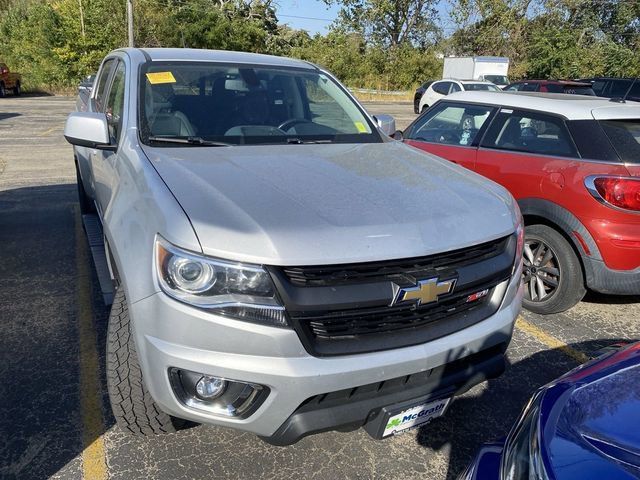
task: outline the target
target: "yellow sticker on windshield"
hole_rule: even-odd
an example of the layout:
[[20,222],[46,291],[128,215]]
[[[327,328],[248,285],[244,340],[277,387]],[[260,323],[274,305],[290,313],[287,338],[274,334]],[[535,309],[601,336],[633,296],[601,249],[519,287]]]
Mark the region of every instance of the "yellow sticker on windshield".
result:
[[354,122],[354,124],[357,129],[359,133],[367,133],[367,129],[365,125],[361,122]]
[[145,74],[150,84],[157,84],[176,83],[176,80],[172,73],[168,71],[166,72],[150,72]]

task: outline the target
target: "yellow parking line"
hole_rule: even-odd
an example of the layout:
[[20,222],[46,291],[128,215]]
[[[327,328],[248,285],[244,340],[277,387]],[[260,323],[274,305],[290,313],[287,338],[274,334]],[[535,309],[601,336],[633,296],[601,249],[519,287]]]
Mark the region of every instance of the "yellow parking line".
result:
[[568,356],[581,363],[587,362],[590,358],[588,356],[581,352],[572,348],[565,343],[536,326],[531,323],[524,320],[522,316],[518,316],[516,323],[516,327],[545,345],[550,348],[558,349]]
[[53,127],[39,134],[38,135],[38,136],[43,137],[48,135],[59,129],[59,127]]
[[83,444],[82,461],[83,480],[102,480],[107,478],[105,449],[102,434],[105,429],[101,405],[98,352],[96,346],[96,334],[93,321],[91,302],[91,273],[89,267],[89,259],[87,246],[83,231],[81,217],[76,207],[75,212],[76,267],[77,279],[76,294],[80,355],[80,401],[82,424],[82,440]]

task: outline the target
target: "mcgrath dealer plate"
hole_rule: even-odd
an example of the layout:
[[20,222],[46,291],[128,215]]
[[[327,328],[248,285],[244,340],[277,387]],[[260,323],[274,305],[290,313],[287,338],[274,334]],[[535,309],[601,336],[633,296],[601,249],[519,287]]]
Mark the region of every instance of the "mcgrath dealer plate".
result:
[[451,397],[432,401],[426,403],[422,403],[397,413],[387,413],[386,425],[382,434],[382,438],[389,436],[426,423],[433,419],[443,415],[452,398]]

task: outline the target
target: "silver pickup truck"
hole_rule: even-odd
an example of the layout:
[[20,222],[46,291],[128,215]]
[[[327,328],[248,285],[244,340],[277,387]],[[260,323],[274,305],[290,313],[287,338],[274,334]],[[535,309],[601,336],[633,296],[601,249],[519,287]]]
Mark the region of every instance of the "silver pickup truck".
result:
[[80,204],[99,272],[115,291],[109,320],[106,367],[110,400],[118,425],[136,434],[172,432],[189,422],[209,423],[251,432],[274,444],[288,445],[313,432],[365,428],[374,438],[384,438],[441,416],[454,396],[504,370],[504,356],[521,303],[522,222],[516,203],[505,189],[467,170],[388,138],[394,127],[390,117],[371,117],[330,73],[304,61],[255,54],[179,49],[121,49],[108,54],[100,69],[85,112],[70,113],[64,135],[74,146]]

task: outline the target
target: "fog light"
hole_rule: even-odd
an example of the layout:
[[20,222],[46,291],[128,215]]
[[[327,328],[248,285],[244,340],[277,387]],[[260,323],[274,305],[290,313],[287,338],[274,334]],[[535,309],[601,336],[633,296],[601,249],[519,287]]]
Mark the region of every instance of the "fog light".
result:
[[228,417],[245,418],[255,411],[269,394],[269,388],[258,384],[249,383],[175,368],[170,368],[169,373],[170,380],[174,392],[181,403],[188,407],[205,411],[212,414]]
[[199,397],[204,400],[212,400],[220,396],[225,389],[227,382],[222,378],[205,375],[196,383],[196,392]]

